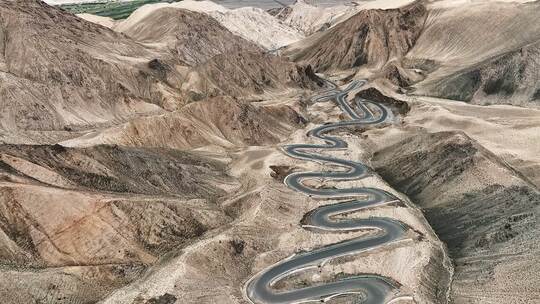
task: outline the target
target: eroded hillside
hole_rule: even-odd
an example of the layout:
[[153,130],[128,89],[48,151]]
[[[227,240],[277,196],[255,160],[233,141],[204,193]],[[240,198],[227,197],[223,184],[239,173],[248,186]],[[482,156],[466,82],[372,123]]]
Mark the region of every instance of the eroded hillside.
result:
[[[447,245],[455,266],[451,295],[452,303],[469,303],[473,301],[504,303],[532,303],[530,292],[534,293],[538,270],[536,266],[539,247],[527,240],[538,239],[537,220],[539,215],[540,191],[524,176],[507,165],[496,156],[462,133],[455,132],[423,133],[376,152],[374,166],[388,182],[407,195],[423,209],[428,220],[438,235]],[[528,278],[523,281],[517,278]]]
[[0,4],[0,79],[0,101],[2,109],[1,128],[6,131],[32,130],[39,131],[58,131],[82,129],[98,125],[105,125],[124,120],[139,114],[157,112],[169,97],[178,96],[167,84],[161,81],[150,72],[146,63],[160,55],[143,47],[139,44],[115,32],[84,20],[38,1],[5,1]]
[[[249,303],[273,293],[307,299],[315,289],[315,300],[346,304],[365,300],[406,303],[536,303],[539,293],[538,206],[540,202],[540,122],[538,77],[540,32],[538,2],[438,1],[381,0],[322,8],[302,1],[268,12],[253,8],[228,9],[210,1],[186,1],[142,6],[127,19],[114,21],[87,15],[81,18],[36,0],[20,1],[0,0],[0,165],[0,298],[7,303],[106,303],[147,304],[200,303]],[[320,290],[359,279],[384,286],[384,293],[355,289],[319,295]],[[250,289],[250,282],[277,266],[296,261],[301,264],[276,272],[268,290]],[[334,254],[304,262],[324,251]],[[317,218],[322,210],[336,211]]]
[[391,59],[403,57],[414,45],[423,27],[427,12],[426,8],[420,1],[402,8],[385,10],[374,9],[362,11],[330,29],[320,34],[316,34],[301,42],[291,46],[283,53],[296,61],[312,64],[316,71],[343,70],[364,66],[379,68]]

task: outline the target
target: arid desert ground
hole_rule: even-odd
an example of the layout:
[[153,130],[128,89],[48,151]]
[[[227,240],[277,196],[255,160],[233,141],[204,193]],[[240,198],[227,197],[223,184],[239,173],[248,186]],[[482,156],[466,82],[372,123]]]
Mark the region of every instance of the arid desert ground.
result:
[[540,302],[540,1],[438,0],[310,1],[196,1],[127,3],[114,2],[115,16],[107,14],[107,2],[73,11],[73,1],[0,0],[0,303],[25,304],[322,303],[353,303],[530,304]]

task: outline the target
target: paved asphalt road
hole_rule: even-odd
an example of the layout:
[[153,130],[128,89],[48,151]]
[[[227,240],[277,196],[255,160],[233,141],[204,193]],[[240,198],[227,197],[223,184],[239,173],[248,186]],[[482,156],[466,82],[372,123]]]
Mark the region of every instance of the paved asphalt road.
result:
[[[334,204],[320,207],[307,213],[304,228],[316,231],[338,232],[365,229],[374,229],[379,231],[375,236],[354,239],[324,247],[313,251],[297,254],[264,270],[252,278],[246,286],[247,295],[253,303],[294,303],[321,302],[341,295],[356,294],[361,295],[366,304],[384,303],[391,298],[392,291],[396,289],[391,280],[380,276],[367,274],[336,281],[322,285],[285,291],[278,291],[271,288],[275,283],[294,273],[310,268],[316,268],[335,258],[354,254],[381,246],[403,238],[406,227],[403,223],[388,218],[346,219],[334,219],[333,216],[396,201],[396,197],[382,190],[374,188],[350,188],[344,189],[328,188],[314,189],[304,185],[303,181],[309,179],[319,179],[339,181],[362,179],[368,175],[368,169],[361,163],[310,152],[310,150],[333,150],[347,148],[347,143],[338,137],[327,135],[330,131],[345,127],[372,125],[384,122],[388,116],[388,111],[385,107],[374,102],[355,98],[355,110],[347,101],[347,93],[364,85],[367,81],[354,81],[343,90],[331,83],[332,89],[323,92],[311,100],[315,102],[335,101],[344,113],[349,116],[351,120],[325,124],[309,131],[308,135],[322,140],[325,144],[296,144],[283,147],[283,151],[291,157],[327,164],[337,165],[349,169],[342,171],[305,172],[289,174],[284,181],[287,186],[312,197],[327,198],[346,198],[350,199]],[[369,109],[368,104],[377,109],[378,117]]]

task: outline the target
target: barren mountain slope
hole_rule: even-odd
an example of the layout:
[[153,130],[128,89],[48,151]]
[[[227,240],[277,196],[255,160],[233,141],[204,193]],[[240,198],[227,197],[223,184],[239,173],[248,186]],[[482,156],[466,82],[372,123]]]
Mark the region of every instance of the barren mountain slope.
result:
[[[146,276],[116,291],[105,299],[103,303],[157,303],[161,300],[172,299],[178,303],[249,303],[245,296],[245,283],[256,273],[302,250],[310,250],[372,233],[367,231],[333,232],[319,233],[303,228],[301,223],[307,212],[321,206],[331,204],[337,201],[312,198],[284,187],[281,179],[272,172],[271,168],[281,167],[296,171],[308,171],[329,170],[328,166],[287,157],[279,150],[281,145],[314,141],[306,136],[307,130],[326,121],[340,121],[340,112],[333,102],[308,104],[306,111],[313,123],[290,134],[287,139],[279,144],[229,150],[232,161],[229,165],[231,175],[236,176],[243,182],[243,188],[228,200],[219,201],[224,210],[235,218],[231,225],[192,244],[176,255],[149,270]],[[440,303],[444,300],[449,277],[449,265],[441,244],[423,219],[420,211],[409,205],[407,199],[396,193],[403,201],[367,211],[348,215],[360,218],[377,216],[397,218],[411,227],[404,241],[347,257],[340,258],[281,280],[275,287],[280,290],[293,289],[315,284],[321,284],[365,273],[376,273],[396,280],[400,287],[400,294],[413,296],[418,303]],[[356,133],[345,130],[338,135],[346,138],[350,148],[331,153],[349,159],[363,160],[370,155],[368,142]],[[375,173],[365,180],[340,183],[338,187],[376,187],[395,193]],[[329,188],[337,186],[335,182],[311,179],[310,184],[315,188]],[[337,303],[352,303],[351,297],[340,297],[330,302]],[[399,103],[387,98],[385,104],[399,107]],[[413,302],[406,295],[401,301],[406,303]],[[393,116],[399,122],[400,112],[396,111]]]
[[524,104],[535,99],[539,55],[538,54],[538,41],[540,41],[540,25],[537,21],[540,17],[540,2],[519,3],[485,2],[469,3],[465,5],[440,6],[435,3],[430,9],[425,28],[412,49],[406,56],[406,61],[410,68],[422,70],[426,79],[415,85],[415,94],[436,96],[482,103],[507,103]]
[[423,27],[427,12],[426,8],[420,1],[401,8],[385,10],[378,9],[361,11],[349,19],[322,33],[314,35],[298,43],[291,45],[284,51],[284,55],[289,56],[292,60],[311,64],[316,71],[323,71],[340,69],[345,70],[365,65],[378,69],[391,59],[403,57],[415,43]]
[[[144,6],[111,30],[32,0],[18,1],[0,0],[0,109],[0,141],[28,140],[37,145],[0,145],[0,302],[23,304],[60,304],[107,303],[115,304],[246,303],[246,282],[259,272],[292,255],[359,237],[380,235],[379,229],[327,230],[303,226],[314,209],[339,201],[304,195],[285,186],[283,178],[291,172],[335,170],[327,164],[288,157],[280,147],[296,143],[321,143],[306,132],[319,125],[348,119],[334,100],[316,102],[307,98],[326,85],[314,71],[335,72],[343,70],[382,78],[348,94],[382,104],[389,113],[384,123],[332,130],[332,135],[345,139],[349,147],[321,153],[365,163],[369,168],[365,178],[358,180],[305,179],[305,184],[316,189],[377,188],[395,195],[399,200],[340,215],[346,218],[392,218],[405,224],[401,241],[339,257],[279,279],[272,289],[283,290],[323,284],[364,274],[378,274],[395,284],[396,303],[537,303],[540,293],[540,252],[538,222],[540,214],[540,132],[540,110],[428,100],[421,96],[389,95],[388,78],[394,90],[416,84],[414,92],[470,100],[474,103],[540,100],[540,23],[540,3],[518,4],[469,1],[420,1],[401,7],[410,0],[378,0],[352,7],[340,6],[324,11],[300,1],[278,13],[281,23],[259,9],[229,10],[208,1],[191,1]],[[289,25],[313,35],[283,51],[297,62],[269,54],[256,44],[274,49],[290,39]],[[327,299],[331,303],[349,303],[364,296],[359,294]],[[358,9],[359,13],[344,21],[346,15]],[[384,112],[379,108],[371,113],[377,117]]]
[[165,147],[180,149],[188,149],[214,145],[230,148],[241,146],[270,144],[275,143],[287,135],[296,127],[302,126],[304,119],[294,110],[289,106],[284,105],[268,106],[256,106],[252,104],[235,100],[229,97],[217,97],[208,100],[191,103],[178,111],[168,114],[137,119],[123,125],[102,131],[97,132],[62,143],[69,146],[86,146],[98,144],[110,144],[115,143],[130,146]]
[[[116,29],[138,41],[157,49],[163,49],[172,51],[176,58],[191,66],[203,63],[214,56],[232,51],[247,50],[258,50],[258,46],[232,33],[217,21],[206,14],[178,8],[171,6],[164,6],[150,11],[142,17],[134,15],[119,24]],[[130,20],[133,17],[136,21]]]
[[49,130],[53,131],[86,128],[97,125],[121,121],[138,114],[159,111],[161,105],[169,103],[173,106],[179,103],[171,87],[159,79],[148,65],[148,62],[161,55],[150,51],[122,35],[98,25],[88,22],[38,1],[4,1],[0,2],[0,78],[0,105],[2,109],[0,128],[7,131],[34,130]]
[[[132,16],[136,21],[128,19],[117,28],[134,38],[152,47],[163,50],[171,50],[174,55],[174,59],[179,59],[192,67],[180,69],[183,76],[181,87],[188,99],[195,100],[218,95],[245,96],[260,94],[267,90],[282,89],[289,87],[315,88],[319,81],[310,68],[300,67],[281,58],[266,54],[255,44],[232,33],[207,14],[176,8],[174,4],[149,11],[141,18],[140,14]],[[163,67],[164,75],[175,72],[172,67]]]
[[320,78],[316,75],[310,66],[298,65],[287,61],[279,57],[256,51],[246,51],[242,52],[234,52],[218,55],[193,69],[187,77],[182,89],[196,95],[207,96],[225,95],[236,96],[247,96],[261,94],[267,91],[273,91],[291,88],[315,89],[324,85]]
[[516,50],[482,62],[457,73],[439,80],[421,84],[421,89],[418,93],[444,98],[466,101],[481,104],[499,104],[540,105],[540,42],[524,46]]
[[374,159],[376,169],[389,183],[405,193],[424,210],[427,218],[440,238],[447,244],[455,269],[450,297],[453,303],[487,302],[492,303],[536,303],[538,293],[540,248],[536,240],[540,237],[537,220],[540,213],[540,191],[522,175],[504,163],[496,156],[462,133],[450,132],[434,133],[420,132],[415,135],[377,152]]
[[114,146],[100,146],[83,149],[73,149],[60,146],[25,146],[3,145],[0,149],[0,257],[3,268],[0,272],[0,296],[9,303],[33,303],[40,301],[59,303],[84,303],[95,302],[114,289],[136,278],[148,266],[156,262],[161,256],[206,232],[230,221],[229,217],[213,204],[213,200],[224,194],[224,190],[235,186],[234,180],[223,174],[223,164],[194,154],[164,149],[133,149]]
[[540,24],[536,23],[540,15],[540,3],[536,2],[526,3],[507,3],[496,1],[482,1],[478,3],[469,3],[462,5],[456,5],[448,7],[428,6],[429,12],[423,31],[406,58],[432,60],[441,64],[446,67],[461,68],[465,66],[469,66],[517,49],[523,46],[540,40]]
[[352,8],[344,5],[338,5],[326,8],[314,6],[303,0],[298,0],[294,3],[286,7],[271,9],[270,13],[282,21],[289,26],[298,30],[306,35],[310,35],[318,31],[330,27],[337,18],[345,13],[348,9]]
[[277,49],[295,42],[304,38],[304,34],[297,30],[284,24],[265,11],[259,8],[245,7],[224,12],[216,11],[208,13],[225,27],[235,34],[253,42],[269,50]]

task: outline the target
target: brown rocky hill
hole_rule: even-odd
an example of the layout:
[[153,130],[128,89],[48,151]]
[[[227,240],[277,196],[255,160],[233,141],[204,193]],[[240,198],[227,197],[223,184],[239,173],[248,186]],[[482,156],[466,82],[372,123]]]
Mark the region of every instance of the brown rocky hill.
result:
[[[53,143],[78,136],[91,129],[104,128],[123,123],[133,118],[177,110],[191,100],[202,99],[210,86],[213,95],[229,94],[239,96],[258,94],[267,90],[315,87],[318,80],[308,67],[299,67],[287,61],[265,54],[253,44],[233,34],[207,15],[179,9],[155,11],[138,22],[133,22],[126,30],[133,38],[79,18],[62,10],[47,5],[39,1],[0,1],[0,69],[0,105],[3,109],[0,122],[0,141],[8,143]],[[217,56],[229,52],[245,52],[244,56]]]
[[122,121],[139,114],[159,111],[161,106],[167,103],[177,95],[171,87],[157,77],[148,64],[153,59],[161,55],[146,48],[123,35],[98,25],[83,20],[57,8],[51,7],[39,1],[0,1],[0,81],[0,105],[2,109],[0,128],[8,131],[27,130],[54,131],[80,129]]
[[170,50],[176,58],[188,65],[195,65],[203,63],[214,56],[232,51],[247,50],[259,50],[258,46],[232,33],[218,22],[207,14],[170,7],[166,7],[152,10],[146,13],[135,14],[117,26],[116,30],[124,33],[134,39],[151,47]]
[[401,8],[384,10],[376,9],[362,11],[345,21],[322,33],[317,33],[298,43],[291,45],[283,52],[294,61],[311,64],[316,71],[338,70],[344,70],[365,65],[376,68],[380,68],[391,59],[403,57],[415,43],[423,27],[427,14],[427,10],[424,4],[419,1]]
[[540,213],[540,192],[526,177],[463,133],[459,132],[446,132],[430,133],[423,131],[376,152],[374,159],[374,167],[390,184],[409,196],[422,209],[437,235],[447,246],[455,267],[451,291],[449,296],[452,303],[488,302],[493,303],[532,303],[539,291],[538,280],[540,248],[536,241],[539,237],[538,220]]
[[538,105],[538,80],[540,25],[537,21],[540,17],[540,2],[534,1],[525,3],[481,1],[465,5],[459,5],[448,2],[444,5],[439,5],[436,1],[429,6],[429,13],[423,30],[416,43],[404,60],[396,64],[400,69],[400,77],[410,79],[409,84],[413,84],[414,94],[440,97],[480,104],[494,103],[499,104]]
[[198,96],[209,97],[221,95],[237,96],[237,97],[263,94],[267,91],[283,90],[283,88],[316,89],[324,85],[321,79],[317,76],[309,65],[298,65],[287,61],[279,57],[258,51],[245,51],[243,52],[231,52],[218,55],[198,66],[187,76],[186,85],[182,88],[191,92],[190,97]]
[[191,103],[178,111],[163,115],[140,118],[125,124],[68,141],[62,144],[70,146],[89,146],[99,144],[117,144],[129,146],[165,147],[179,149],[189,149],[212,145],[227,147],[270,144],[278,142],[295,128],[302,126],[304,120],[294,109],[286,105],[260,106],[226,97],[216,97],[208,100]]
[[113,290],[133,280],[163,255],[202,235],[207,231],[228,223],[230,219],[213,201],[225,194],[224,188],[230,189],[236,185],[235,180],[223,174],[224,164],[196,154],[164,149],[126,148],[114,146],[99,146],[81,149],[66,148],[59,146],[28,146],[2,145],[0,151],[0,262],[3,266],[0,272],[0,294],[7,303],[33,303],[43,301],[50,303],[94,303]]
[[494,103],[499,104],[540,105],[540,64],[540,41],[492,58],[437,81],[422,84],[422,93],[433,96],[470,102],[479,104]]
[[[191,101],[220,95],[243,96],[261,94],[268,90],[290,88],[316,88],[319,79],[308,66],[298,66],[286,60],[263,52],[263,50],[251,42],[232,33],[213,18],[206,14],[173,7],[157,8],[151,7],[141,8],[129,18],[118,25],[116,29],[151,48],[171,53],[175,60],[179,60],[187,66],[179,69],[186,78],[182,78],[182,90]],[[165,74],[171,69],[164,68]]]

